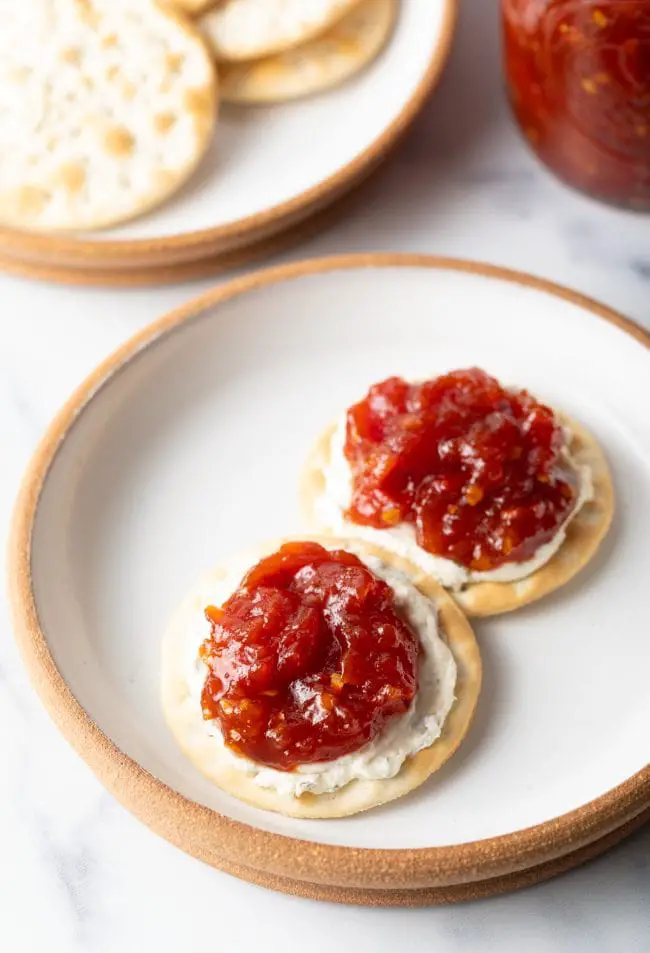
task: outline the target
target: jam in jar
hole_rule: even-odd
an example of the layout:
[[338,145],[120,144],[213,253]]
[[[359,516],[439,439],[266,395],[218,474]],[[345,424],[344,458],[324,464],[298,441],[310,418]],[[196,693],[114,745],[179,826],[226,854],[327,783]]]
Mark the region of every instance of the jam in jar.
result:
[[531,147],[550,169],[569,184],[609,203],[650,210],[650,0],[502,0],[504,23],[504,47],[506,78],[513,111]]
[[403,522],[413,526],[418,544],[426,551],[453,560],[473,571],[490,571],[507,562],[523,562],[532,557],[538,548],[550,541],[570,515],[577,498],[577,474],[564,452],[566,434],[552,411],[525,391],[508,390],[481,369],[471,368],[418,383],[392,377],[371,387],[366,397],[348,410],[344,452],[352,473],[352,500],[346,515],[351,522],[388,530]]
[[327,549],[315,542],[291,542],[253,567],[223,606],[205,609],[212,633],[199,652],[208,669],[201,698],[204,719],[218,721],[226,745],[239,754],[276,769],[290,770],[301,764],[328,761],[356,751],[374,738],[390,718],[405,713],[416,695],[420,644],[416,635],[395,608],[393,590],[352,553]]

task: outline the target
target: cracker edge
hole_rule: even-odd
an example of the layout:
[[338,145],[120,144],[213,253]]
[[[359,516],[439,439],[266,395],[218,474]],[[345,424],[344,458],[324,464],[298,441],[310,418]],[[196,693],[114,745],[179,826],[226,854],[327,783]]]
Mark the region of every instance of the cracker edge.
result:
[[354,64],[343,74],[327,77],[309,86],[304,83],[301,89],[296,86],[289,92],[287,86],[280,92],[274,91],[272,82],[264,77],[264,70],[275,69],[284,55],[304,47],[305,54],[310,55],[309,47],[326,39],[337,30],[347,17],[355,16],[358,7],[363,7],[374,0],[363,0],[322,34],[297,47],[269,56],[249,61],[224,63],[220,71],[221,97],[223,102],[233,105],[251,106],[287,102],[316,95],[339,87],[350,81],[367,68],[379,57],[390,41],[395,29],[399,7],[398,0],[382,0],[383,6],[381,17],[372,35],[372,43],[365,48]]
[[[178,625],[193,600],[193,593],[188,596],[172,619],[164,638],[161,699],[166,722],[181,749],[200,771],[227,793],[253,806],[298,818],[339,818],[368,810],[403,796],[421,785],[453,755],[466,735],[472,722],[481,688],[482,668],[480,653],[473,631],[461,609],[436,581],[424,575],[408,561],[369,543],[344,538],[308,536],[310,540],[323,542],[329,546],[336,542],[342,549],[351,542],[368,555],[376,556],[408,576],[419,591],[434,602],[438,613],[442,637],[452,652],[457,666],[456,699],[444,723],[441,734],[433,744],[407,759],[395,778],[368,781],[355,780],[335,792],[319,795],[305,794],[297,798],[257,786],[249,776],[232,768],[228,758],[214,764],[215,743],[207,734],[203,734],[200,749],[188,743],[184,730],[185,718],[181,716],[181,703],[187,699],[187,687],[176,663]],[[286,539],[264,544],[249,554],[251,563],[275,551]],[[223,577],[227,570],[221,565],[212,572],[213,578]]]
[[[593,499],[585,504],[567,528],[566,539],[556,554],[542,567],[526,578],[512,582],[483,582],[470,584],[463,590],[452,593],[454,599],[470,617],[485,617],[509,612],[542,598],[568,583],[591,561],[611,525],[615,509],[615,493],[611,475],[604,452],[592,434],[579,423],[563,413],[556,411],[556,415],[571,431],[570,452],[578,464],[590,466],[593,480]],[[309,454],[301,475],[299,495],[303,521],[306,526],[321,532],[331,532],[331,528],[321,525],[317,517],[315,502],[324,490],[324,467],[328,461],[331,440],[336,424],[326,428]]]
[[161,5],[185,16],[194,17],[200,17],[210,12],[221,4],[224,0],[157,0]]
[[209,25],[205,25],[205,21],[209,19],[219,11],[211,9],[205,14],[199,17],[197,21],[207,43],[209,51],[218,64],[231,63],[241,63],[258,60],[296,48],[325,33],[364,0],[347,0],[347,7],[341,10],[333,11],[316,26],[304,31],[300,37],[288,43],[279,42],[275,44],[270,44],[253,54],[247,52],[234,55],[231,51],[226,55],[218,48],[211,34]]

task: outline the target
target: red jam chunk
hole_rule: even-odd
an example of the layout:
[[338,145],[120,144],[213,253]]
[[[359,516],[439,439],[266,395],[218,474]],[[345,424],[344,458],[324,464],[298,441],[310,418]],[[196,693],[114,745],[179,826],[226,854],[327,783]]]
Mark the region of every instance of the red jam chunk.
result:
[[574,506],[577,493],[575,472],[563,460],[564,434],[551,409],[539,403],[525,391],[509,391],[480,369],[460,370],[414,385],[394,377],[373,386],[366,397],[348,410],[345,453],[353,473],[353,495],[347,516],[353,522],[387,530],[403,522],[414,524],[418,544],[428,552],[445,557],[473,570],[488,571],[508,562],[523,562],[553,537]]
[[277,769],[290,770],[301,764],[331,760],[356,751],[373,739],[391,717],[405,713],[416,694],[419,640],[395,609],[392,589],[353,555],[342,550],[330,551],[312,541],[284,544],[277,553],[259,562],[244,578],[240,586],[221,608],[209,607],[206,612],[212,631],[199,653],[210,669],[202,693],[203,718],[218,720],[226,744],[237,753]]
[[505,65],[507,81],[514,112],[533,149],[552,170],[570,184],[604,200],[641,209],[650,209],[650,0],[503,0]]

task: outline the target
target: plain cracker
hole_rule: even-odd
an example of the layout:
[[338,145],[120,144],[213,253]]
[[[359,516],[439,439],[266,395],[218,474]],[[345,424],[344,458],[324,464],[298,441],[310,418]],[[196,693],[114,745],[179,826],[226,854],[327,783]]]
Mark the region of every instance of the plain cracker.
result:
[[251,62],[225,64],[220,72],[221,95],[224,101],[239,104],[257,104],[284,101],[316,93],[340,85],[371,63],[379,54],[387,42],[393,29],[398,7],[397,0],[365,0],[323,35],[298,47],[264,59]]
[[[594,492],[592,501],[586,502],[567,527],[565,541],[547,563],[526,578],[511,582],[489,582],[471,583],[458,592],[452,593],[455,599],[470,617],[483,617],[509,612],[539,599],[566,584],[591,560],[611,525],[615,503],[614,487],[605,455],[595,438],[583,426],[560,412],[557,416],[571,431],[570,453],[577,465],[589,465],[591,472]],[[325,486],[324,469],[329,460],[331,440],[336,424],[325,430],[310,453],[302,472],[300,484],[300,500],[304,523],[311,531],[330,532],[331,528],[323,525],[316,512],[316,501],[322,494]],[[386,549],[390,549],[390,539],[387,534]]]
[[104,227],[138,215],[163,201],[189,177],[210,143],[216,117],[217,92],[214,66],[200,34],[170,11],[164,11],[149,0],[57,0],[32,0],[28,3],[0,0],[0,224],[35,230],[78,230]]
[[226,4],[211,11],[198,21],[215,56],[220,61],[237,61],[259,59],[300,45],[323,33],[354,8],[362,0],[229,0]]
[[[206,579],[188,596],[170,622],[163,644],[162,677],[162,705],[166,720],[178,744],[196,767],[227,793],[254,806],[290,816],[305,818],[333,818],[351,815],[401,797],[419,786],[452,756],[469,730],[480,692],[482,673],[480,654],[472,629],[456,603],[435,580],[428,578],[408,562],[371,544],[355,540],[354,545],[371,556],[375,556],[407,575],[412,583],[436,605],[441,636],[452,651],[457,667],[456,700],[444,723],[441,735],[433,744],[407,759],[395,778],[370,781],[355,780],[333,793],[317,795],[305,794],[298,798],[258,786],[250,776],[233,768],[230,758],[215,760],[215,741],[207,734],[199,706],[188,706],[188,687],[182,673],[185,669],[183,635],[197,610],[197,592],[204,592]],[[286,539],[269,543],[233,560],[234,565],[252,564],[264,556],[274,552]],[[329,537],[320,540],[330,547],[334,544],[344,548],[349,541]],[[210,575],[214,579],[223,578],[229,570],[220,566]]]

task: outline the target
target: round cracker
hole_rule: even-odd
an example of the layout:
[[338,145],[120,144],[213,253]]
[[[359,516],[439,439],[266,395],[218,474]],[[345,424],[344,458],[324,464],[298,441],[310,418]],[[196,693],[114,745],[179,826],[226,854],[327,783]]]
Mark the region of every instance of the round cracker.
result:
[[[566,415],[555,412],[571,432],[570,452],[577,465],[588,465],[592,471],[593,499],[585,503],[567,527],[565,541],[548,562],[529,576],[513,582],[485,582],[471,583],[452,595],[470,617],[483,617],[509,612],[542,598],[569,582],[593,557],[611,525],[615,504],[615,494],[610,471],[603,451],[594,437],[581,425]],[[303,469],[300,485],[300,501],[304,522],[308,528],[322,532],[332,532],[332,527],[324,526],[319,519],[315,504],[325,489],[324,469],[329,461],[331,441],[336,425],[332,425],[325,430],[310,454]],[[390,549],[390,534],[386,533],[385,549]]]
[[229,0],[226,4],[209,12],[198,21],[212,51],[218,61],[242,61],[258,59],[279,53],[307,42],[326,31],[362,1],[360,0]]
[[[380,559],[405,574],[416,588],[434,603],[437,610],[441,636],[451,650],[457,666],[456,699],[444,723],[441,735],[433,744],[407,759],[395,777],[381,780],[354,780],[335,792],[317,795],[308,793],[295,797],[257,786],[251,777],[233,767],[232,762],[225,751],[223,759],[214,756],[220,751],[206,731],[200,707],[188,704],[189,691],[184,675],[186,649],[183,644],[183,634],[195,616],[200,598],[210,580],[223,579],[230,570],[218,566],[184,601],[170,622],[163,644],[161,699],[165,718],[178,744],[199,770],[230,795],[257,807],[294,817],[307,818],[336,818],[359,813],[400,797],[417,788],[452,756],[467,733],[472,721],[481,687],[482,669],[479,651],[472,629],[460,608],[436,581],[425,576],[409,562],[372,544],[353,540],[355,548]],[[232,560],[231,565],[250,565],[276,551],[285,539],[261,545],[244,559],[241,555]],[[351,540],[309,536],[310,540],[319,541],[330,547],[345,548]]]
[[220,87],[223,101],[236,104],[259,104],[285,101],[321,92],[341,84],[365,68],[379,55],[392,33],[397,13],[397,0],[365,0],[346,15],[333,27],[324,34],[298,47],[258,61],[226,64],[220,72]]
[[200,34],[174,13],[159,7],[153,0],[64,0],[54,5],[48,0],[30,0],[29,4],[0,0],[0,224],[34,230],[77,230],[101,228],[130,219],[159,204],[187,180],[208,147],[216,119],[217,92],[215,66]]

